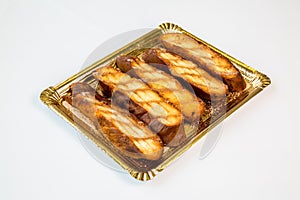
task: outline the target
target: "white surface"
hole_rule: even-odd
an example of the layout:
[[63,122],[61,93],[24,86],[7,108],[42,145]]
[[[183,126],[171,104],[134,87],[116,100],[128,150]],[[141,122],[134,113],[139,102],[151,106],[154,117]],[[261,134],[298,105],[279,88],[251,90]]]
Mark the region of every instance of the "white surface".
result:
[[[94,0],[60,1],[43,1],[39,0],[19,1],[0,0],[0,40],[1,100],[0,179],[0,200],[24,199],[28,200],[43,199],[105,199],[109,197],[127,199],[197,199],[300,199],[300,159],[299,98],[300,87],[298,75],[299,69],[300,2],[296,0],[276,1],[183,1],[165,1],[157,3],[153,1],[98,1]],[[144,183],[133,180],[129,175],[115,172],[101,165],[90,156],[80,144],[75,130],[39,101],[39,94],[44,88],[62,81],[77,71],[88,56],[99,44],[117,34],[139,28],[155,27],[165,21],[176,23],[198,36],[266,74],[272,79],[272,85],[241,108],[225,121],[222,137],[212,154],[204,160],[198,160],[200,143],[188,151],[177,162],[160,174],[152,181]]]

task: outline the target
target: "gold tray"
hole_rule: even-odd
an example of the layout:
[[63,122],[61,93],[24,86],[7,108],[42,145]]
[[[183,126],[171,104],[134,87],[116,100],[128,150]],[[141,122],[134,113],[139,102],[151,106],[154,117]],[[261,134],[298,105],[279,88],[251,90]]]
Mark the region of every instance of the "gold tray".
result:
[[[43,102],[55,112],[83,134],[93,141],[97,146],[103,150],[123,168],[126,170],[135,178],[143,181],[150,180],[163,170],[214,127],[271,83],[270,79],[265,75],[252,68],[193,35],[175,24],[169,23],[163,23],[157,28],[149,32],[132,42],[128,44],[98,61],[69,78],[53,87],[51,86],[43,91],[40,96],[41,101]],[[187,139],[183,144],[175,148],[169,148],[165,147],[163,155],[159,160],[154,162],[137,160],[126,157],[119,152],[99,134],[95,134],[95,130],[87,121],[82,119],[82,116],[71,109],[66,105],[61,97],[65,94],[71,83],[79,81],[83,81],[92,85],[95,81],[91,74],[98,67],[113,63],[113,61],[119,54],[138,54],[149,48],[159,45],[158,39],[160,35],[168,32],[176,32],[183,33],[206,45],[217,52],[229,59],[240,71],[247,83],[247,87],[243,92],[236,94],[230,94],[226,102],[226,112],[215,112],[214,117],[208,114],[202,117],[203,123],[199,129],[191,126],[186,126]]]

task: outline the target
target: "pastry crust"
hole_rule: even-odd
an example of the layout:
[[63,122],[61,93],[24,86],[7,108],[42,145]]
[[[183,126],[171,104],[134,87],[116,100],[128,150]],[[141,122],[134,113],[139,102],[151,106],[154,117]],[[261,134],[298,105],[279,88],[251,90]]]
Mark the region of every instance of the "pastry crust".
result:
[[88,84],[82,83],[75,83],[70,86],[69,94],[65,98],[66,101],[77,109],[91,120],[96,128],[101,131],[107,140],[113,144],[118,149],[127,156],[137,159],[158,160],[161,156],[163,151],[163,147],[161,139],[157,135],[153,133],[144,125],[138,122],[136,118],[130,114],[125,112],[120,109],[118,110],[112,109],[110,102],[104,98],[103,98],[92,88]]
[[221,81],[214,77],[204,70],[200,68],[193,62],[185,59],[175,54],[169,52],[164,49],[157,48],[155,49],[151,49],[147,51],[143,54],[143,59],[147,62],[165,71],[168,71],[174,76],[182,78],[190,84],[199,98],[203,98],[207,100],[217,100],[224,99],[228,90],[226,85]]
[[166,100],[180,110],[184,116],[188,121],[193,122],[199,121],[200,117],[203,113],[205,105],[203,101],[197,98],[197,96],[186,89],[181,85],[181,83],[172,76],[163,71],[159,70],[141,60],[136,57],[126,56],[119,56],[116,60],[117,66],[122,72],[132,74],[130,75],[139,78]]
[[[142,81],[138,79],[130,77],[130,76],[110,66],[106,66],[98,69],[93,75],[101,84],[106,86],[105,88],[110,90],[111,96],[112,100],[112,104],[130,111],[138,118],[149,126],[151,130],[159,135],[164,143],[169,146],[176,146],[182,143],[186,137],[183,128],[183,118],[179,110],[170,104],[168,104],[165,100]],[[142,111],[138,114],[135,110]]]
[[186,59],[192,60],[193,61],[213,75],[217,77],[221,77],[226,84],[228,85],[229,91],[241,91],[245,89],[246,83],[243,78],[238,69],[226,58],[220,54],[211,49],[205,45],[198,42],[192,38],[184,34],[180,33],[169,33],[161,35],[160,40],[164,47],[170,51],[170,52],[175,53],[181,56]]

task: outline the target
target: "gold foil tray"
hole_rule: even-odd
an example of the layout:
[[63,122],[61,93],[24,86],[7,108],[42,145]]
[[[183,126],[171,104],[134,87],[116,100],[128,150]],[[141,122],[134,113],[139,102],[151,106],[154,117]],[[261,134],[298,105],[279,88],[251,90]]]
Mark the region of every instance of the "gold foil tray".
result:
[[[41,101],[43,102],[51,109],[68,122],[80,132],[94,142],[100,148],[104,151],[135,178],[143,181],[150,180],[163,170],[201,138],[210,130],[245,103],[261,91],[271,83],[269,78],[265,75],[252,68],[193,35],[175,24],[169,23],[163,23],[157,28],[147,33],[139,38],[101,59],[95,63],[55,86],[51,86],[43,91],[40,96]],[[206,45],[217,52],[229,59],[240,71],[247,83],[247,87],[243,92],[236,94],[230,94],[226,103],[226,111],[219,113],[215,110],[213,119],[209,114],[203,117],[203,123],[199,129],[191,126],[186,126],[187,138],[183,144],[175,148],[169,148],[165,147],[164,152],[161,158],[155,162],[135,160],[124,156],[116,150],[98,134],[96,134],[91,124],[88,123],[88,120],[84,120],[81,115],[72,110],[61,98],[66,92],[71,83],[79,81],[83,81],[92,85],[95,81],[91,73],[99,67],[112,63],[117,56],[121,54],[138,54],[148,48],[155,47],[159,45],[158,39],[161,34],[169,33],[170,32],[176,32],[183,33]]]

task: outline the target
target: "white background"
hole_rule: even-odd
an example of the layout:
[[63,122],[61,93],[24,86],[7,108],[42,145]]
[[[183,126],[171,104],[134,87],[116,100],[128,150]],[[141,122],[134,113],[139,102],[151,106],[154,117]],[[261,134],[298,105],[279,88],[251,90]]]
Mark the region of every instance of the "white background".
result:
[[[1,78],[0,121],[1,125],[0,140],[0,200],[24,199],[28,200],[65,199],[173,199],[266,199],[270,200],[285,199],[300,199],[300,160],[299,97],[300,87],[298,74],[300,66],[299,58],[300,34],[300,1],[296,0],[206,1],[130,1],[64,0],[60,1],[42,0],[14,1],[0,0],[0,62]],[[39,97],[40,92],[47,87],[58,83],[77,72],[90,53],[101,43],[115,35],[138,28],[151,28],[168,21],[178,24],[194,34],[269,76],[272,81],[271,85],[237,111],[225,121],[222,138],[212,153],[205,160],[199,160],[200,143],[189,150],[176,162],[160,174],[152,181],[144,183],[136,181],[126,174],[118,173],[103,166],[93,159],[81,145],[75,130],[40,102]]]

